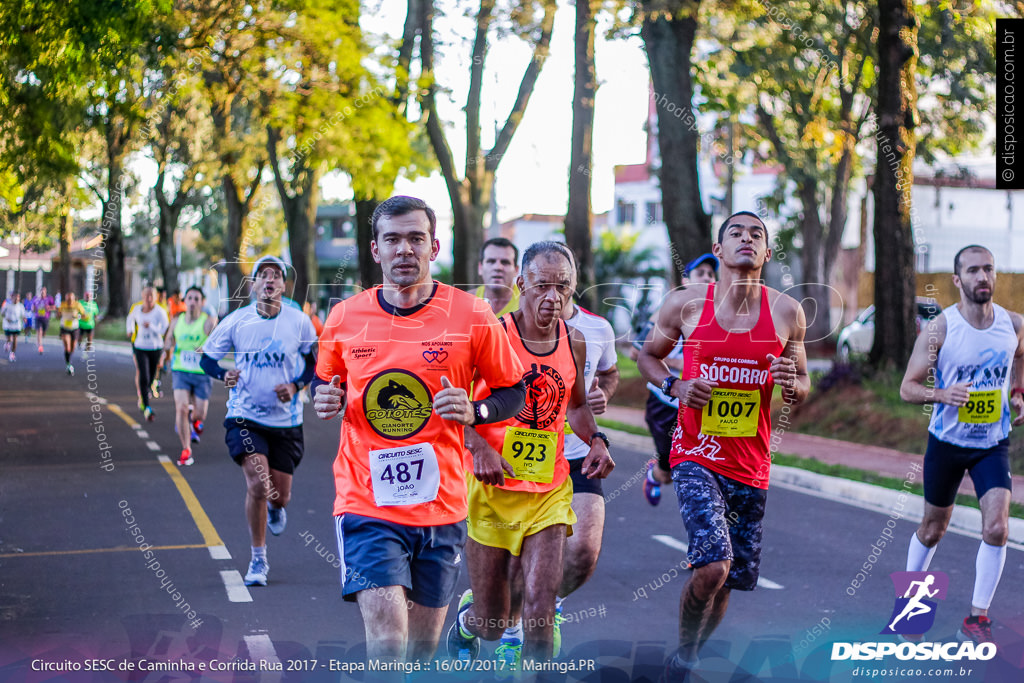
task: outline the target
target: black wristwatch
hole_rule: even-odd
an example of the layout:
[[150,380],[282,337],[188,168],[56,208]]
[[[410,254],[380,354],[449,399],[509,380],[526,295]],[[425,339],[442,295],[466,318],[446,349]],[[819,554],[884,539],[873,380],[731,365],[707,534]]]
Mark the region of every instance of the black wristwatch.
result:
[[489,407],[482,401],[474,402],[474,425],[485,423],[489,416]]
[[595,439],[602,439],[605,443],[606,447],[610,449],[610,443],[609,439],[606,434],[600,431],[592,433],[591,444],[592,446]]
[[666,395],[671,396],[670,391],[673,383],[679,379],[679,378],[673,375],[668,375],[663,381],[660,388],[662,392]]

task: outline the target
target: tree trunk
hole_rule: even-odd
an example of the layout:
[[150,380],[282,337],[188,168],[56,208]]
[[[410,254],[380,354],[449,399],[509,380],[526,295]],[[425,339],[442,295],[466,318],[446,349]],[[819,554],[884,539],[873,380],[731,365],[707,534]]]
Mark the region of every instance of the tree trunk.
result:
[[902,369],[909,360],[916,337],[915,294],[916,280],[911,212],[912,165],[916,147],[914,127],[917,115],[917,93],[914,79],[917,59],[917,25],[911,0],[879,0],[878,74],[876,111],[878,122],[876,138],[878,144],[877,169],[874,181],[875,302],[875,321],[874,340],[869,359],[872,367]]
[[104,251],[106,263],[106,277],[108,292],[108,303],[106,318],[125,318],[128,312],[125,270],[125,252],[121,221],[122,197],[122,189],[120,185],[122,168],[118,160],[109,164],[108,171],[108,183],[106,199],[102,202],[103,216],[101,232],[104,236]]
[[[481,0],[470,68],[470,86],[466,107],[466,180],[458,180],[453,157],[436,105],[437,82],[433,82],[426,88],[422,103],[429,137],[448,190],[453,216],[453,283],[457,286],[470,287],[476,279],[476,265],[483,240],[483,218],[488,209],[495,173],[522,119],[542,67],[548,56],[557,3],[553,0],[543,0],[544,15],[540,23],[530,62],[523,74],[515,102],[490,151],[484,155],[480,148],[480,112],[483,68],[486,57],[487,33],[495,0]],[[434,77],[434,58],[432,24],[434,9],[432,2],[421,2],[421,61],[424,77]]]
[[824,231],[818,212],[818,203],[816,187],[808,178],[797,188],[802,207],[802,216],[800,222],[800,231],[803,241],[800,253],[803,281],[801,297],[808,326],[804,343],[810,345],[823,342],[831,330],[830,319],[830,291],[823,267],[822,254]]
[[72,290],[71,281],[71,259],[72,221],[69,215],[69,208],[65,204],[61,209],[58,220],[58,225],[60,260],[59,286],[62,296]]
[[248,303],[250,289],[247,285],[240,263],[246,256],[240,253],[245,219],[249,211],[247,203],[240,197],[238,187],[231,175],[225,175],[222,180],[227,218],[224,236],[224,271],[228,281],[228,300],[229,312]]
[[181,210],[177,201],[169,203],[162,196],[162,182],[155,189],[158,208],[158,233],[157,252],[159,264],[166,290],[170,294],[178,290],[178,267],[175,256],[174,236]]
[[[643,0],[644,15],[641,32],[649,62],[658,117],[658,140],[661,168],[659,173],[664,218],[671,246],[674,279],[678,278],[685,263],[702,253],[710,251],[711,241],[710,217],[704,210],[701,198],[698,173],[698,154],[699,136],[692,106],[693,90],[691,67],[700,0],[669,0],[666,4],[655,0]],[[670,11],[670,19],[663,13]]]
[[372,226],[372,219],[373,213],[380,201],[376,199],[355,200],[356,242],[358,246],[358,257],[359,277],[361,285],[365,290],[382,283],[382,274],[380,265],[375,262],[370,251],[370,243],[373,239]]
[[301,305],[306,301],[310,285],[319,281],[318,272],[318,263],[315,250],[315,216],[318,203],[317,189],[314,177],[312,186],[306,185],[289,201],[285,213],[288,232],[290,253],[295,276],[292,298]]
[[592,217],[591,206],[592,150],[595,96],[597,88],[594,57],[595,25],[594,11],[590,0],[576,0],[575,44],[575,65],[571,154],[568,188],[569,195],[565,226],[566,243],[576,256],[579,274],[578,290],[581,305],[593,311],[596,298],[592,288],[595,282],[592,240]]

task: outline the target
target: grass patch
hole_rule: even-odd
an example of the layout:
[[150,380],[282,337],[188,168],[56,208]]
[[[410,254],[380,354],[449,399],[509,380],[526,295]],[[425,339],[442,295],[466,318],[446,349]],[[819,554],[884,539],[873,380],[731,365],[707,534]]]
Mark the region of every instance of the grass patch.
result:
[[[799,468],[820,474],[871,484],[894,490],[908,490],[915,494],[923,496],[923,485],[915,483],[909,489],[905,489],[904,482],[898,479],[881,475],[875,472],[868,471],[837,464],[828,464],[812,458],[806,458],[780,453],[775,453],[772,458],[773,463],[779,465]],[[971,495],[957,494],[956,504],[980,510],[977,498]],[[1011,502],[1010,507],[1011,516],[1024,519],[1024,505]]]
[[127,340],[125,329],[125,318],[105,318],[97,323],[94,334],[94,338],[98,340],[123,342]]
[[617,367],[619,372],[620,380],[625,380],[642,379],[641,375],[636,362],[631,359],[628,355],[624,354],[618,349],[616,349],[617,357]]
[[612,429],[636,435],[645,436],[650,436],[650,432],[646,428],[598,416],[595,418],[598,425],[605,428]]

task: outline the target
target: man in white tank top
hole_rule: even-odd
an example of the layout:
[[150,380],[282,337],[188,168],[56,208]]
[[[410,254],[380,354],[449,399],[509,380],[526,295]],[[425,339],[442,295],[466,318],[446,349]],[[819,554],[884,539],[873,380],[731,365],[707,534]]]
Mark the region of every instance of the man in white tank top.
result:
[[971,475],[982,513],[982,539],[977,556],[975,584],[970,617],[965,618],[958,637],[979,642],[993,642],[989,610],[1005,561],[1011,485],[1008,450],[1010,428],[1024,423],[1024,318],[991,302],[997,274],[992,253],[985,247],[970,244],[955,256],[953,282],[960,291],[960,302],[946,309],[926,326],[918,337],[901,388],[901,397],[910,403],[929,404],[932,414],[924,466],[925,509],[922,523],[910,541],[906,571],[926,571],[950,520],[957,490],[966,471]]

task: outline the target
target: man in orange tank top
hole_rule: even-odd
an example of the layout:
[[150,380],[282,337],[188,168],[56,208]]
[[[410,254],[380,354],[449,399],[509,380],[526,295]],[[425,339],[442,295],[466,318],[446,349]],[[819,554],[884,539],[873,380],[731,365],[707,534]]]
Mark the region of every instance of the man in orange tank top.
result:
[[[514,355],[507,336],[485,301],[431,279],[430,264],[439,254],[435,213],[422,200],[397,195],[381,203],[373,214],[371,253],[382,268],[383,283],[334,305],[320,337],[313,405],[322,420],[343,413],[338,454],[334,464],[336,495],[334,510],[344,599],[358,603],[366,635],[368,659],[391,663],[430,660],[442,633],[447,607],[455,595],[466,535],[467,508],[463,427],[502,420],[516,414],[524,406],[523,367]],[[475,377],[493,389],[486,399],[471,401],[467,391]],[[477,467],[481,476],[501,476],[501,465]]]
[[[688,559],[695,570],[683,590],[680,606],[679,650],[666,664],[665,680],[682,680],[697,664],[698,650],[724,617],[732,589],[752,590],[757,583],[761,544],[761,528],[769,476],[770,403],[774,385],[781,387],[783,400],[794,405],[804,400],[810,387],[803,341],[807,324],[802,309],[793,298],[760,284],[762,269],[771,256],[766,225],[757,215],[742,211],[725,219],[712,250],[720,262],[721,281],[717,284],[695,284],[669,293],[638,358],[638,366],[644,377],[681,402],[670,458],[672,476],[688,538]],[[663,360],[681,336],[684,340],[684,368],[681,379],[669,371]]]
[[[584,476],[603,479],[614,468],[606,436],[599,431],[588,403],[583,368],[586,358],[586,340],[580,332],[560,320],[573,290],[575,263],[567,246],[556,242],[543,242],[532,245],[523,256],[522,272],[517,281],[520,292],[520,308],[501,319],[519,360],[528,368],[524,378],[527,390],[526,406],[511,419],[466,430],[466,445],[474,457],[474,476],[469,476],[469,506],[467,556],[471,587],[460,599],[458,618],[448,633],[448,655],[469,660],[479,655],[480,639],[497,640],[512,622],[511,581],[520,565],[524,581],[523,625],[526,633],[521,656],[527,659],[548,659],[552,656],[556,592],[562,580],[563,550],[567,531],[577,519],[571,508],[573,488],[564,451],[564,427],[567,416],[574,433],[591,447],[581,467]],[[476,396],[487,396],[488,386],[473,388]],[[486,475],[498,464],[497,477]],[[492,462],[490,469],[478,467]]]

